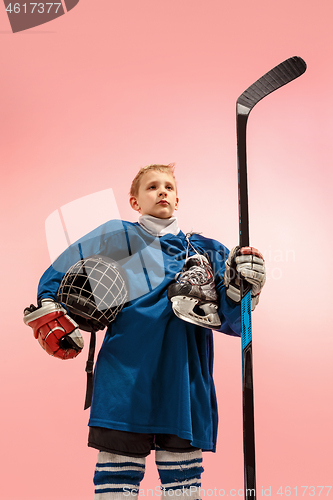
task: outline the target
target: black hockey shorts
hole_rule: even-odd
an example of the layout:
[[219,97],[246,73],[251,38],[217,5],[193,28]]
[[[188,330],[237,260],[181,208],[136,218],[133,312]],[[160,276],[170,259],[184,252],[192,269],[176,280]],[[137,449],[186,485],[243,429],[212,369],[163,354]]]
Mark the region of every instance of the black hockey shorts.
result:
[[190,441],[171,434],[153,434],[129,432],[99,427],[89,427],[88,446],[99,450],[126,456],[135,457],[139,458],[148,456],[152,450],[158,447],[170,452],[185,453],[200,449],[195,447],[191,446]]

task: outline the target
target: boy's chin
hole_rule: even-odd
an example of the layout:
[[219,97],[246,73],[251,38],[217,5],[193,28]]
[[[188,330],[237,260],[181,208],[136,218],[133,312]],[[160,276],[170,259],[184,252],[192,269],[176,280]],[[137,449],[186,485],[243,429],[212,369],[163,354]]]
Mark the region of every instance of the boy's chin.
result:
[[174,215],[169,213],[164,213],[161,211],[162,212],[155,213],[155,212],[147,214],[144,215],[149,215],[157,218],[164,219],[168,219],[172,217]]

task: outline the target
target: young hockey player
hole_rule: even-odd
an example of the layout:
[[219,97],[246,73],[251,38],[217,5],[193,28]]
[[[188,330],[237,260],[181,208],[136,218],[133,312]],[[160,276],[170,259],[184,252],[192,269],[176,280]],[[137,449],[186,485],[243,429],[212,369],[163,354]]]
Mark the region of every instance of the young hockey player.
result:
[[94,478],[96,500],[116,500],[136,496],[145,470],[145,458],[153,448],[162,487],[165,491],[183,497],[199,498],[200,479],[202,471],[202,451],[215,451],[217,432],[217,406],[213,378],[213,336],[211,328],[229,335],[240,336],[240,300],[239,273],[252,284],[252,309],[258,303],[260,291],[265,281],[265,269],[262,255],[253,248],[227,250],[220,242],[193,233],[185,235],[178,227],[174,212],[178,207],[179,199],[172,165],[151,165],[140,170],[132,183],[130,194],[130,204],[140,215],[139,222],[109,221],[69,247],[41,277],[38,293],[38,309],[31,306],[25,310],[24,322],[33,328],[35,336],[47,352],[63,359],[74,357],[82,350],[83,342],[77,326],[64,307],[57,302],[59,288],[67,270],[78,261],[94,255],[110,258],[120,263],[127,276],[129,300],[108,328],[96,363],[90,419],[89,446],[99,450],[98,459]]

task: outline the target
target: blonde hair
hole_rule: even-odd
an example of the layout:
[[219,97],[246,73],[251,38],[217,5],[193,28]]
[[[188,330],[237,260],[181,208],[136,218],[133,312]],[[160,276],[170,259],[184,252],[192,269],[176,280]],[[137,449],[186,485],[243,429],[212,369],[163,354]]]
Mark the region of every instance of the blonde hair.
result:
[[142,178],[147,172],[152,171],[158,171],[170,174],[174,179],[176,181],[174,174],[175,163],[171,163],[167,165],[158,164],[154,164],[150,165],[141,168],[133,180],[131,185],[130,192],[130,196],[134,196],[136,197],[138,195],[140,183]]

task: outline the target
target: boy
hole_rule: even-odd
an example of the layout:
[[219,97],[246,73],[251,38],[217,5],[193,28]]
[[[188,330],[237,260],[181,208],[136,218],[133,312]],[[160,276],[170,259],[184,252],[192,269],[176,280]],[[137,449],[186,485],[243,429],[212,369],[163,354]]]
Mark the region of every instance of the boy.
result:
[[[213,332],[204,326],[219,319],[214,328],[229,335],[240,336],[240,299],[238,271],[252,284],[253,309],[258,301],[260,292],[265,280],[265,271],[262,256],[254,249],[245,249],[246,256],[234,248],[231,253],[220,243],[197,234],[184,235],[179,229],[174,214],[179,202],[172,165],[151,165],[140,170],[132,183],[130,194],[130,206],[140,214],[139,223],[111,221],[101,226],[67,249],[42,276],[38,289],[39,310],[38,326],[25,315],[25,322],[33,327],[36,339],[43,336],[44,348],[48,335],[42,332],[49,320],[50,301],[55,300],[62,277],[70,266],[81,258],[91,255],[103,255],[121,262],[128,279],[130,300],[108,328],[96,363],[88,445],[100,450],[94,478],[95,488],[95,500],[115,500],[137,495],[140,483],[144,475],[145,459],[152,449],[156,450],[155,458],[162,486],[166,491],[179,496],[198,498],[202,465],[202,451],[215,451],[217,431],[217,406],[212,372],[213,366]],[[54,355],[64,358],[76,356],[82,349],[82,341],[73,321],[64,308],[58,319],[70,345],[59,348]],[[140,273],[137,262],[143,262]],[[193,303],[200,306],[196,313]]]

